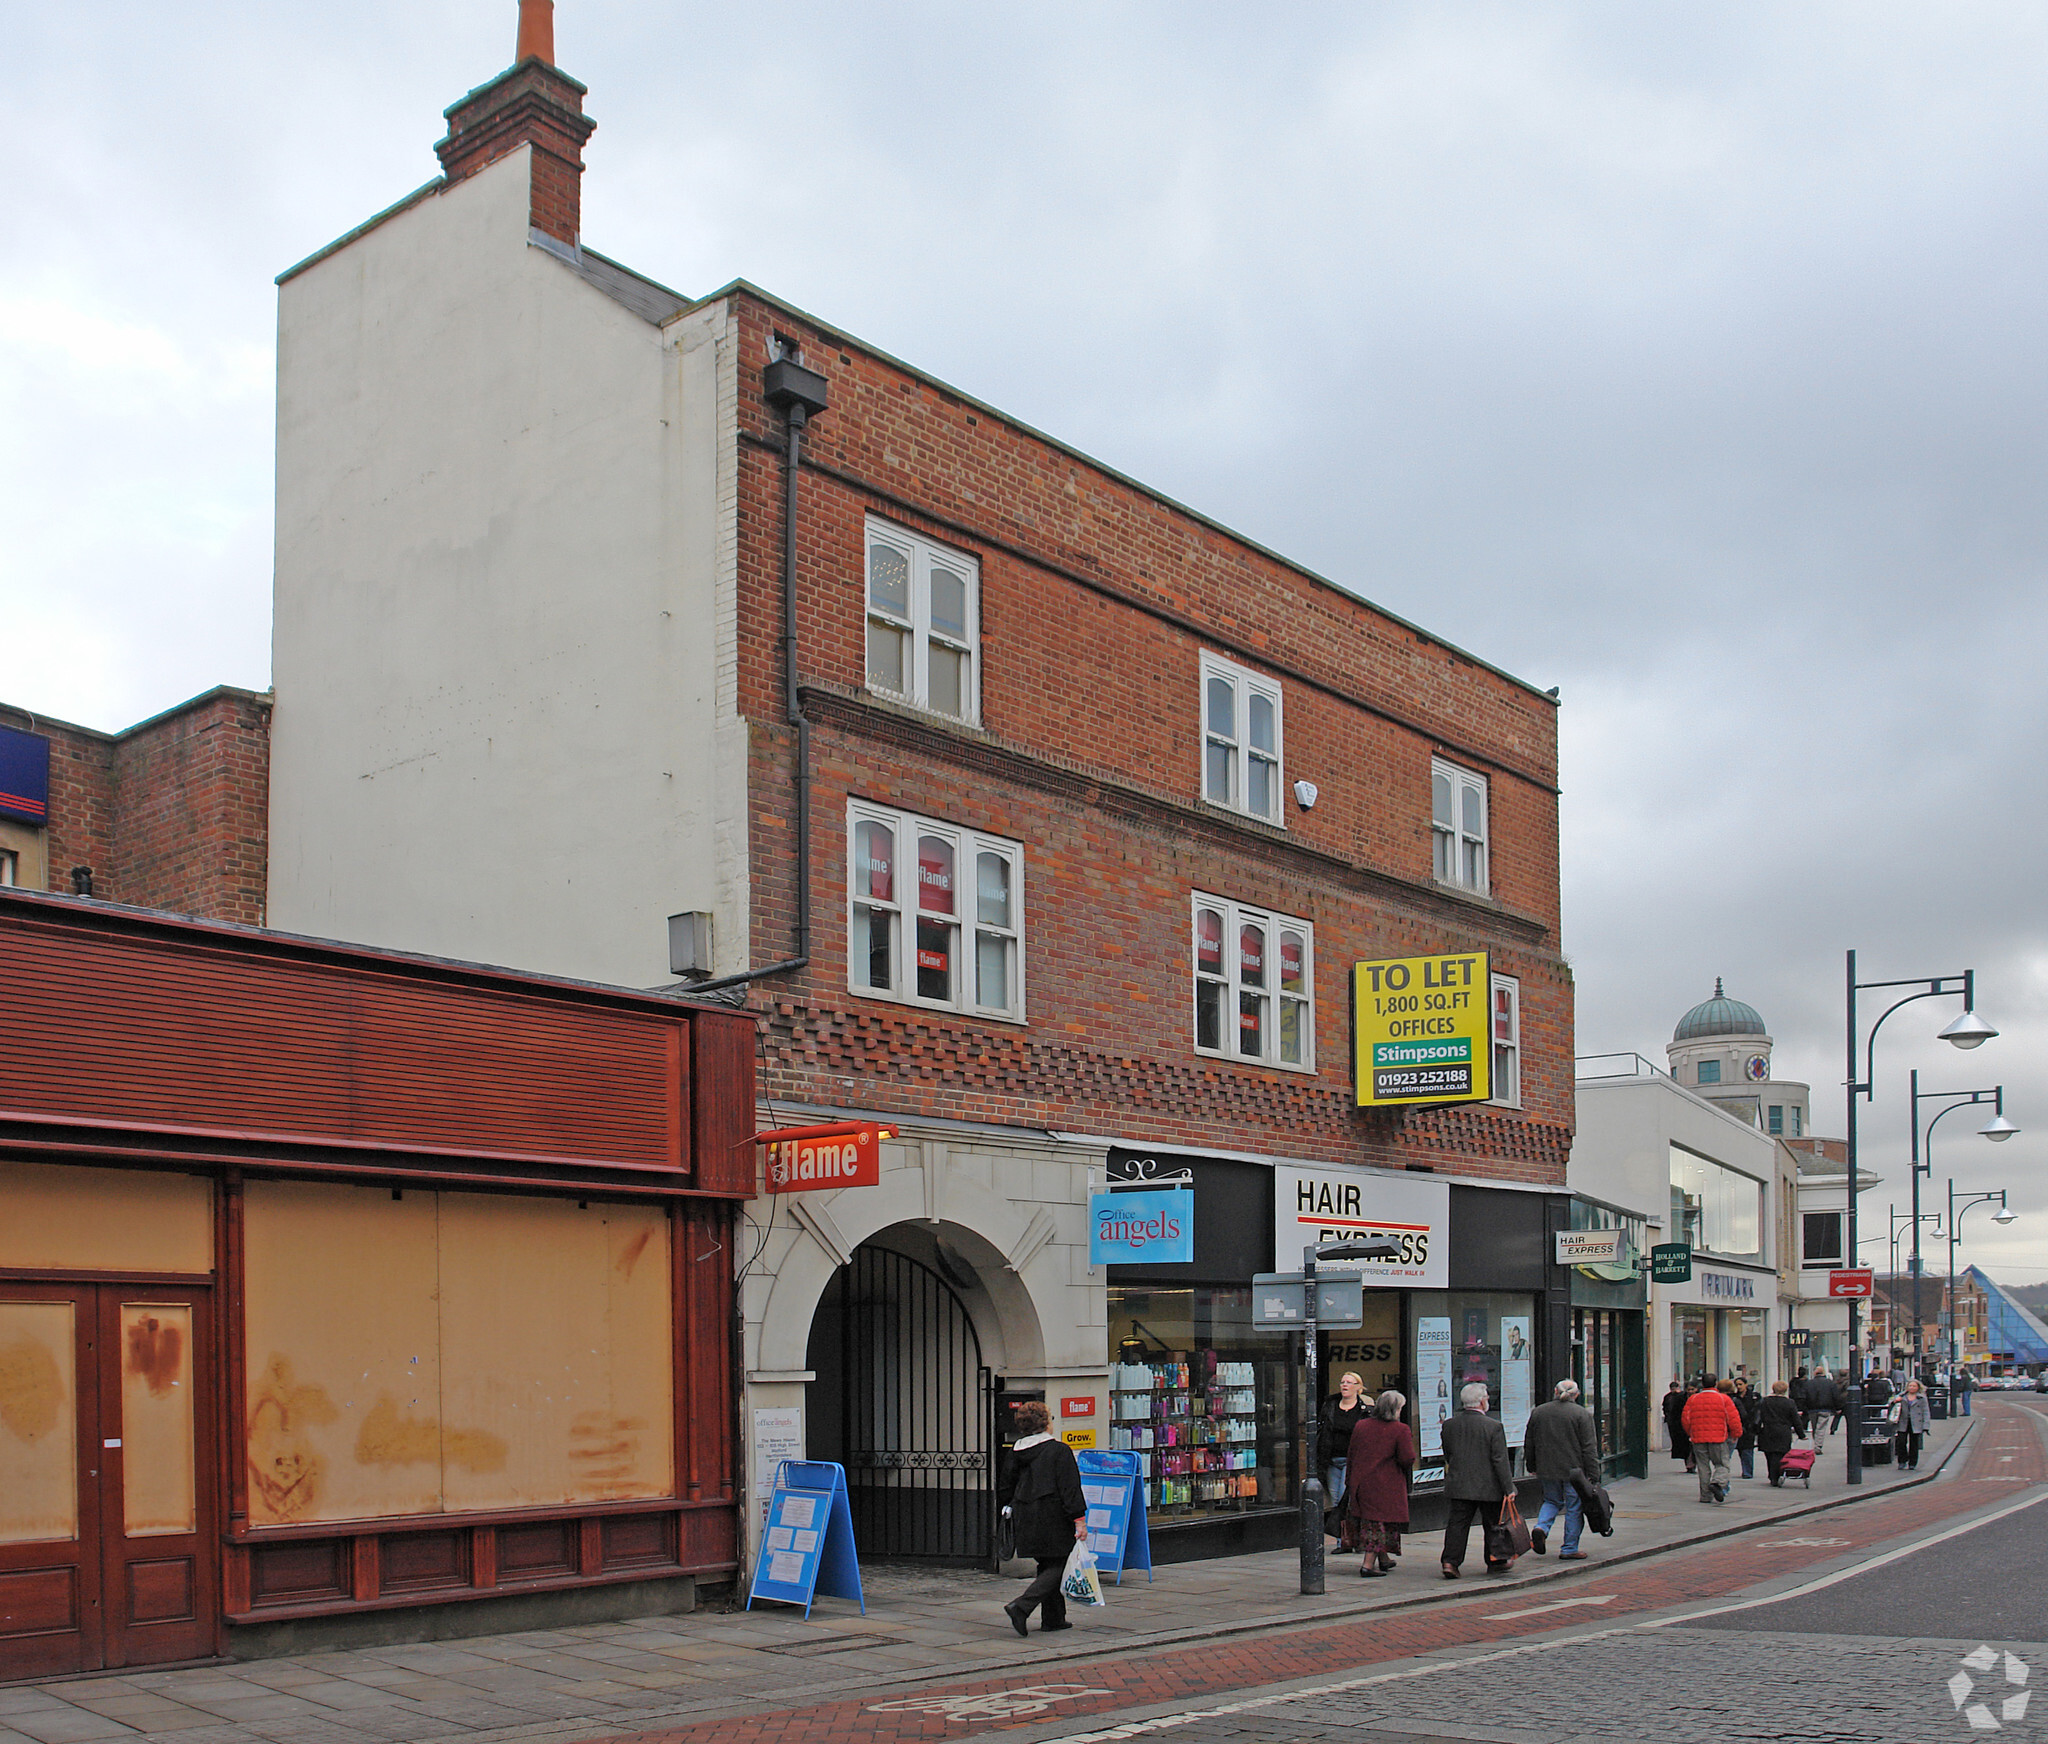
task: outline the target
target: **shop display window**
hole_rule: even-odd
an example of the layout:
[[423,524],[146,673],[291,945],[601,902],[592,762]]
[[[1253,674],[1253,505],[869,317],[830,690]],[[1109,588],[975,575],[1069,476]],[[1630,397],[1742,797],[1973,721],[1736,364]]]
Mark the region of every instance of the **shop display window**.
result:
[[1138,1455],[1150,1519],[1157,1523],[1292,1504],[1298,1494],[1294,1461],[1300,1391],[1293,1339],[1252,1331],[1250,1287],[1164,1286],[1112,1287],[1109,1292],[1110,1392],[1109,1448]]
[[1415,1405],[1418,1446],[1418,1483],[1442,1480],[1442,1423],[1459,1408],[1459,1393],[1465,1384],[1481,1381],[1489,1390],[1489,1413],[1503,1422],[1517,1475],[1522,1471],[1520,1452],[1530,1411],[1535,1368],[1535,1301],[1531,1294],[1421,1291],[1410,1294],[1414,1347]]

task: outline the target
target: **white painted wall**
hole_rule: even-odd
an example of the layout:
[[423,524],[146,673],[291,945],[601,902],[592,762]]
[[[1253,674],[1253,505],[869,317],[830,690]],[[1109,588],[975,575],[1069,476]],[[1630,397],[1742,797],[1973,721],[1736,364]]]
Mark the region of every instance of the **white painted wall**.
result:
[[615,302],[528,238],[528,152],[524,149],[376,226],[281,287],[269,916],[282,929],[635,986],[667,982],[666,915],[710,908],[720,970],[744,968],[747,956],[745,723],[736,717],[733,570],[735,364],[722,303],[691,312],[662,332]]
[[[1576,1131],[1567,1176],[1571,1189],[1649,1214],[1651,1244],[1677,1239],[1669,1227],[1670,1146],[1676,1144],[1763,1181],[1767,1188],[1763,1213],[1764,1266],[1775,1267],[1781,1224],[1777,1142],[1747,1122],[1665,1077],[1636,1077],[1580,1081],[1575,1088]],[[1694,1286],[1652,1286],[1648,1318],[1649,1370],[1652,1383],[1651,1446],[1664,1447],[1660,1399],[1675,1366],[1671,1335],[1671,1306],[1707,1302],[1697,1280],[1701,1271],[1731,1272],[1742,1269],[1715,1260],[1697,1260]],[[1759,1272],[1757,1301],[1745,1305],[1765,1312],[1765,1376],[1775,1376],[1782,1316],[1777,1280]]]

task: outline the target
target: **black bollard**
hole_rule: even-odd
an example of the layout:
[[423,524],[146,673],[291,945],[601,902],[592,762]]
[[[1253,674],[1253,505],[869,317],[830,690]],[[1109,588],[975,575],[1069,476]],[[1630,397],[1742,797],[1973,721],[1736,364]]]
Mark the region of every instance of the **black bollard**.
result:
[[1324,1488],[1318,1479],[1310,1477],[1304,1486],[1301,1505],[1300,1590],[1304,1595],[1322,1595],[1325,1590],[1325,1563]]

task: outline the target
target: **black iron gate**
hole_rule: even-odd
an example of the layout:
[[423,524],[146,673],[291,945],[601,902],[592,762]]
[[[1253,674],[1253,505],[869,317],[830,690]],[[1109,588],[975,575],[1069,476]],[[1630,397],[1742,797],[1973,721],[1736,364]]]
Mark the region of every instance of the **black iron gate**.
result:
[[856,1540],[864,1557],[989,1562],[994,1551],[994,1437],[991,1371],[982,1364],[978,1335],[960,1299],[941,1276],[918,1261],[890,1250],[862,1246],[834,1279],[841,1335],[842,1437]]

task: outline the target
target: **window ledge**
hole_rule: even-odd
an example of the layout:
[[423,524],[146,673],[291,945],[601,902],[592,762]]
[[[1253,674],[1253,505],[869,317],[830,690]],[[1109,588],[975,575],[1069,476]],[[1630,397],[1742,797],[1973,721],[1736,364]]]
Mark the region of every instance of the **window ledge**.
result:
[[1465,886],[1439,880],[1432,876],[1429,881],[1430,887],[1439,893],[1493,912],[1504,914],[1512,913],[1500,899],[1488,893],[1477,892]]
[[1029,1027],[1028,1016],[1012,1016],[983,1010],[938,1004],[856,986],[849,982],[846,989],[850,998],[886,1004],[898,1009],[932,1016],[1001,1025],[1020,1029]]
[[1276,832],[1283,837],[1287,834],[1287,826],[1284,820],[1284,798],[1281,821],[1275,821],[1251,812],[1210,800],[1204,795],[1197,795],[1195,803],[1207,814],[1236,823],[1251,825],[1257,828]]
[[1194,1047],[1192,1051],[1198,1059],[1245,1069],[1278,1072],[1294,1077],[1312,1078],[1318,1075],[1318,1068],[1313,1064],[1303,1066],[1249,1059],[1224,1052]]

